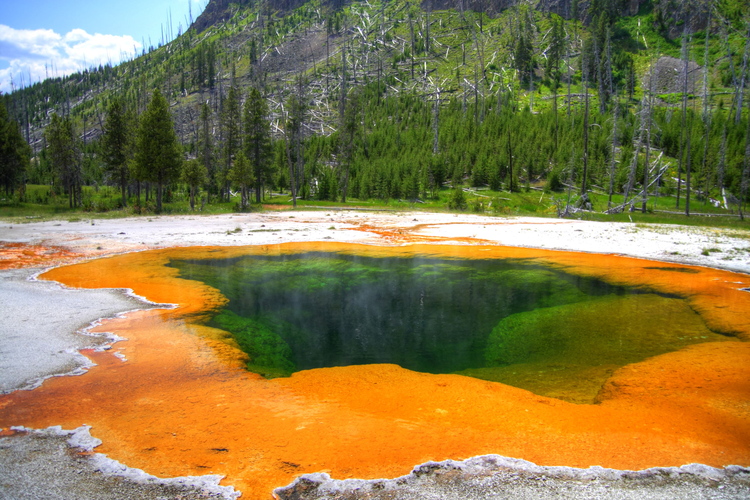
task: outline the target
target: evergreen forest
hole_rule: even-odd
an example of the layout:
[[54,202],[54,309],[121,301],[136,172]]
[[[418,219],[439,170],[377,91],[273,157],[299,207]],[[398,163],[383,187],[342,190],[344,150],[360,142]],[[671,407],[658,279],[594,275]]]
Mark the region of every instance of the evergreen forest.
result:
[[212,0],[191,26],[171,41],[164,40],[120,65],[103,64],[69,76],[19,84],[13,92],[0,96],[0,210],[33,205],[102,212],[143,213],[252,209],[263,204],[419,206],[502,214],[531,213],[560,216],[648,213],[745,217],[750,177],[750,6],[743,0],[561,0],[557,2],[514,0],[361,0],[240,0]]

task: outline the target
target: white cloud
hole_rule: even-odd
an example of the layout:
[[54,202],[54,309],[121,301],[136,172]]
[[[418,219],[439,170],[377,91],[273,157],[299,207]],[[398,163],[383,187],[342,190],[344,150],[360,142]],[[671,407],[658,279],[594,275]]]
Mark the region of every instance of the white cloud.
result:
[[92,37],[84,30],[80,29],[74,29],[67,34],[63,38],[66,43],[74,44],[76,43],[86,41]]
[[108,35],[96,33],[92,35],[81,29],[74,29],[63,36],[51,30],[42,29],[34,30],[19,30],[0,24],[0,60],[7,61],[9,66],[0,70],[0,92],[10,92],[14,83],[16,88],[43,80],[48,77],[58,77],[110,62],[114,65],[140,51],[143,46],[129,35],[123,36]]

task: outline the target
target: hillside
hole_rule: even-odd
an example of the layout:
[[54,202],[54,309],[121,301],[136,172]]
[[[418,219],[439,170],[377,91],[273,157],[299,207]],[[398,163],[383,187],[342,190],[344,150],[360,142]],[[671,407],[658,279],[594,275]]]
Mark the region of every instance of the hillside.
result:
[[[340,65],[340,44],[347,43],[354,54],[365,53],[370,60],[363,64],[372,66],[372,61],[395,60],[409,52],[410,46],[422,44],[428,34],[435,39],[436,44],[413,59],[398,61],[391,65],[394,70],[419,63],[442,73],[446,63],[471,69],[478,64],[484,64],[484,73],[498,67],[512,71],[513,63],[512,45],[519,12],[534,6],[537,18],[555,13],[570,21],[577,10],[579,20],[591,21],[591,10],[600,8],[588,0],[542,0],[528,4],[514,0],[466,0],[463,11],[454,8],[462,5],[440,0],[416,2],[353,3],[336,7],[337,2],[278,0],[264,4],[248,1],[211,0],[188,32],[163,47],[151,47],[138,58],[115,67],[104,65],[67,77],[50,79],[6,96],[6,105],[22,125],[32,146],[39,140],[38,131],[46,125],[53,110],[61,114],[71,112],[85,118],[88,133],[95,137],[101,125],[96,115],[101,113],[108,96],[120,92],[137,102],[136,93],[158,86],[167,94],[171,94],[178,106],[190,104],[190,95],[225,91],[230,79],[231,61],[235,62],[240,88],[254,82],[253,72],[260,72],[277,87],[290,81],[289,75],[325,62]],[[657,13],[669,3],[656,1],[654,8],[648,0],[610,1],[606,4],[616,4],[612,17],[633,16],[644,10],[643,15],[636,18],[650,24],[638,31],[627,25],[613,48],[617,59],[619,53],[641,55],[645,47],[638,38],[657,34],[658,25],[662,25],[662,36],[672,32],[679,21],[664,25],[665,16]],[[580,68],[576,48],[589,33],[588,25],[566,21],[566,31],[578,29],[571,37],[571,63]],[[735,33],[729,33],[736,66],[741,65],[743,28],[738,25]],[[544,60],[544,20],[536,20],[534,51]],[[699,16],[693,15],[690,21],[693,31],[704,29],[707,0],[699,0]],[[679,46],[665,36],[662,49],[669,55],[679,56]],[[375,21],[381,33],[397,33],[395,42],[377,38],[373,29]],[[412,42],[407,21],[412,19],[416,39]],[[670,15],[677,20],[682,9],[675,9]],[[492,58],[480,58],[481,52],[491,52]],[[461,51],[461,63],[456,65],[457,51]],[[719,77],[725,82],[729,76],[723,73]],[[638,67],[641,77],[646,68]],[[431,34],[425,24],[429,19]],[[404,78],[414,80],[409,73]]]
[[[236,154],[227,140],[229,89],[243,101],[250,88],[259,88],[269,107],[268,117],[274,139],[267,174],[256,182],[267,188],[296,188],[298,196],[321,199],[428,198],[450,184],[511,191],[542,186],[556,191],[572,185],[583,196],[593,187],[626,201],[646,186],[657,195],[680,195],[684,175],[694,174],[693,185],[686,193],[727,206],[746,197],[744,85],[747,79],[747,6],[739,0],[690,0],[676,6],[663,0],[541,0],[535,3],[505,0],[353,2],[241,1],[212,0],[188,31],[166,46],[150,48],[137,58],[116,67],[104,66],[64,78],[49,80],[4,96],[5,105],[38,156],[26,175],[32,184],[53,184],[54,168],[45,162],[43,132],[54,113],[72,117],[82,142],[84,183],[110,184],[96,147],[110,104],[118,97],[135,113],[143,113],[155,87],[168,98],[178,137],[187,158],[198,157],[209,171],[205,192],[221,196]],[[291,101],[300,101],[299,149],[289,150]],[[682,69],[687,67],[689,87],[682,88]],[[587,207],[585,195],[578,206]]]

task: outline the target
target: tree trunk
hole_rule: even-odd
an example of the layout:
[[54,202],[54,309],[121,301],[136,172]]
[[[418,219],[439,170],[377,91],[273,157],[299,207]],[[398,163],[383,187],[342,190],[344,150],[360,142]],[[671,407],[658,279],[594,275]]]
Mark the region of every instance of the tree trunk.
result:
[[710,189],[708,166],[709,138],[711,123],[711,117],[709,110],[708,75],[711,69],[709,55],[709,46],[711,26],[711,11],[709,10],[705,39],[704,54],[703,89],[703,112],[702,116],[704,127],[704,146],[703,157],[701,165],[701,171],[705,181],[705,190],[704,205],[708,202]]
[[743,103],[744,89],[748,62],[748,58],[750,55],[750,21],[748,21],[748,34],[746,40],[745,49],[743,59],[743,64],[740,76],[740,81],[737,90],[737,108],[735,120],[735,123],[739,123],[741,118]]
[[646,213],[648,196],[649,175],[650,161],[651,137],[652,120],[653,92],[653,71],[650,71],[646,115],[646,146],[644,172],[643,183],[642,213]]
[[157,182],[156,203],[156,211],[157,213],[161,213],[162,209],[162,202],[163,186],[161,182]]
[[414,65],[415,45],[415,41],[413,24],[413,20],[411,14],[409,16],[410,40],[411,38],[411,61],[410,65],[411,75],[412,81],[414,78]]
[[509,191],[513,193],[513,153],[511,135],[510,130],[508,130],[508,143],[507,141],[508,146],[509,172]]
[[285,134],[285,146],[290,177],[290,188],[293,207],[296,208],[296,191],[294,165],[292,161],[291,156],[289,141],[288,137]]
[[748,101],[748,113],[745,143],[745,149],[744,166],[741,179],[739,207],[739,213],[741,220],[744,220],[743,206],[747,197],[748,185],[750,182],[750,101]]
[[587,191],[587,186],[588,154],[589,116],[589,99],[587,82],[584,82],[584,88],[585,110],[584,116],[583,157],[583,168],[581,190],[580,192],[581,196],[585,195]]
[[611,148],[609,188],[608,205],[608,209],[610,209],[612,204],[612,199],[614,188],[615,171],[616,165],[615,159],[616,153],[617,127],[617,119],[619,112],[619,95],[616,95],[615,109],[613,116],[613,131]]
[[[729,63],[729,67],[732,78],[732,86],[736,89],[738,85],[734,64],[734,60],[730,43],[729,43],[727,27],[725,23],[719,23],[722,28],[722,32],[727,53],[726,55],[726,59]],[[727,118],[730,119],[733,114],[734,107],[736,104],[736,93],[734,98],[733,98],[729,113]]]
[[678,178],[676,200],[676,207],[678,210],[680,201],[682,184],[682,172],[684,167],[685,153],[685,139],[682,137],[686,130],[687,99],[688,83],[688,69],[689,61],[687,45],[687,21],[683,32],[682,49],[682,55],[684,60],[683,79],[682,113],[681,118],[681,129],[680,146],[678,168]]
[[348,184],[350,172],[350,169],[348,163],[345,169],[344,174],[342,185],[342,203],[346,203],[346,199],[348,190]]
[[555,80],[553,84],[553,101],[554,123],[554,140],[555,150],[558,146],[559,124],[558,115],[557,90],[558,84],[558,80]]
[[691,118],[688,125],[686,145],[686,160],[685,164],[686,172],[685,197],[685,215],[690,217],[691,179],[691,162],[692,158],[691,151],[691,147],[692,125],[693,119]]

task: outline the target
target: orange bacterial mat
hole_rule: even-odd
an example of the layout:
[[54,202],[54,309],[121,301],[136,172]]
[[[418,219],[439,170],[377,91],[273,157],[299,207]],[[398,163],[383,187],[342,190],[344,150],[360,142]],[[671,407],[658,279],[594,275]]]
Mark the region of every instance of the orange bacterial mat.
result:
[[415,253],[454,258],[530,258],[572,273],[684,296],[711,328],[750,341],[750,293],[739,289],[750,286],[746,275],[695,267],[689,273],[675,272],[685,266],[603,255],[488,246],[451,246],[421,245],[382,247],[316,243],[233,248],[185,248],[132,253],[54,269],[41,277],[78,288],[127,288],[155,303],[177,303],[177,308],[140,311],[107,321],[95,329],[128,338],[112,348],[126,357],[125,362],[110,352],[85,352],[97,364],[83,376],[51,378],[35,391],[20,391],[0,397],[0,428],[19,425],[35,428],[60,425],[68,430],[89,423],[92,435],[104,441],[97,450],[125,464],[158,476],[221,474],[249,499],[269,499],[273,490],[308,472],[327,472],[334,478],[379,478],[406,475],[415,465],[431,460],[458,459],[492,453],[525,459],[541,465],[592,466],[631,469],[701,463],[718,467],[730,464],[750,466],[750,342],[709,342],[619,368],[605,384],[595,405],[576,405],[509,386],[456,375],[433,375],[409,371],[394,365],[370,365],[307,370],[283,379],[266,380],[244,369],[245,355],[231,345],[224,332],[198,325],[204,313],[227,300],[216,290],[198,282],[180,279],[176,269],[164,266],[171,258],[215,258],[262,253],[276,254],[306,251],[343,251],[374,256],[401,256]]

